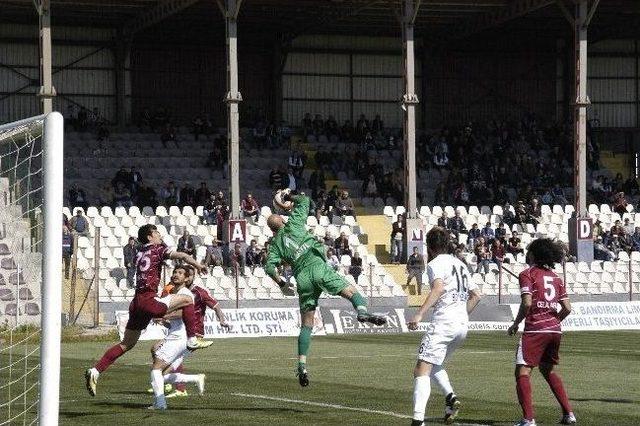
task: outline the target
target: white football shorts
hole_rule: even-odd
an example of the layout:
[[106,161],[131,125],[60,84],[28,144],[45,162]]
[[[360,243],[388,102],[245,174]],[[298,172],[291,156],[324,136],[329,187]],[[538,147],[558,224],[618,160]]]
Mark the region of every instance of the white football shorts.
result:
[[187,351],[187,339],[164,339],[156,350],[155,354],[157,358],[167,363],[167,364],[171,364],[177,359],[182,357],[183,353]]
[[464,341],[466,337],[468,329],[467,323],[437,323],[435,324],[431,323],[429,330],[425,333],[418,350],[418,360],[426,362],[435,365],[442,365]]

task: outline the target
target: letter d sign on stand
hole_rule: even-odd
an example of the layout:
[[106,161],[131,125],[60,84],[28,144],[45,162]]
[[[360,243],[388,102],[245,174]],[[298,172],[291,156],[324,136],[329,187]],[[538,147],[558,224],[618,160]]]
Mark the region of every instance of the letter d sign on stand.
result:
[[593,232],[592,221],[589,217],[589,219],[579,219],[577,224],[578,228],[578,240],[591,240],[593,237]]
[[594,254],[593,250],[593,223],[591,218],[585,217],[578,217],[573,216],[568,220],[569,240],[570,253],[573,254],[578,262],[592,262]]

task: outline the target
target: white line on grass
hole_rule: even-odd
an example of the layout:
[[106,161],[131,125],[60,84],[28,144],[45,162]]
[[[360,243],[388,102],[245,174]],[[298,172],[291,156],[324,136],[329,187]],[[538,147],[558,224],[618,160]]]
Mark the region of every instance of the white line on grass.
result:
[[[263,395],[248,394],[242,393],[231,393],[231,395],[246,398],[257,399],[281,402],[299,404],[341,410],[360,412],[371,414],[375,414],[393,417],[403,419],[411,419],[411,416],[390,411],[375,410],[359,407],[354,407],[337,404],[326,403],[310,401],[290,399],[286,398],[274,397]],[[479,424],[455,423],[456,425],[463,426],[483,426]]]

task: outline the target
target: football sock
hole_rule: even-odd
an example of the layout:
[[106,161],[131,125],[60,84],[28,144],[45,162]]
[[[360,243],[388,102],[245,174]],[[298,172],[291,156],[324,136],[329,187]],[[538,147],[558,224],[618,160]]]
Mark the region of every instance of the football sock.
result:
[[554,372],[552,372],[547,376],[547,381],[554,395],[561,406],[564,414],[568,414],[573,411],[571,406],[560,376]]
[[[186,390],[186,386],[185,382],[179,382],[175,383],[175,389],[179,391],[184,391]],[[176,373],[180,373],[180,374],[184,373],[184,369],[182,364],[181,364],[173,371]],[[166,381],[166,377],[165,375],[165,379]]]
[[532,402],[532,391],[530,379],[529,375],[519,375],[516,379],[516,388],[519,402],[522,408],[523,414],[523,418],[529,420],[534,420],[534,414]]
[[156,399],[161,396],[164,396],[164,377],[160,369],[151,369],[151,383],[154,394]]
[[96,363],[95,368],[99,373],[103,372],[121,356],[126,352],[123,349],[120,344],[116,344],[105,352],[102,358]]
[[438,385],[442,392],[442,394],[446,396],[453,393],[453,389],[450,382],[447,372],[440,366],[435,366],[434,364],[430,375],[432,380]]
[[367,311],[367,303],[365,299],[361,294],[356,292],[357,293],[354,293],[350,300],[354,308],[360,313],[366,313]]
[[194,304],[190,303],[182,308],[182,319],[185,325],[187,336],[190,338],[194,337],[196,333],[196,317],[195,313]]
[[306,362],[306,357],[308,353],[311,341],[312,327],[306,326],[301,326],[300,333],[298,339],[298,356],[304,356]]
[[421,376],[415,377],[414,382],[414,390],[413,399],[414,405],[413,418],[414,420],[423,421],[425,417],[426,407],[430,394],[431,388],[430,377],[425,375],[426,376]]
[[178,373],[172,373],[164,375],[164,380],[166,383],[177,384],[183,384],[183,389],[178,389],[178,385],[176,388],[178,390],[185,391],[184,386],[187,383],[194,383],[198,382],[199,377],[198,375],[194,375]]

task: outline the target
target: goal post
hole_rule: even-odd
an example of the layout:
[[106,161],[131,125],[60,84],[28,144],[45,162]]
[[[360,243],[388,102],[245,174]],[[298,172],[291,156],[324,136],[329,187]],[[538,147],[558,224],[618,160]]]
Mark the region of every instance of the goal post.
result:
[[24,424],[58,425],[60,378],[60,357],[62,282],[63,147],[63,116],[55,112],[6,124],[0,126],[0,425]]
[[63,160],[64,120],[60,113],[54,112],[47,115],[44,121],[43,140],[43,213],[44,220],[42,270],[42,301],[41,326],[42,332],[40,350],[41,365],[40,379],[39,424],[43,426],[58,426],[60,381],[62,293],[61,287],[62,279],[61,261],[62,257],[62,230],[61,217],[63,209]]

